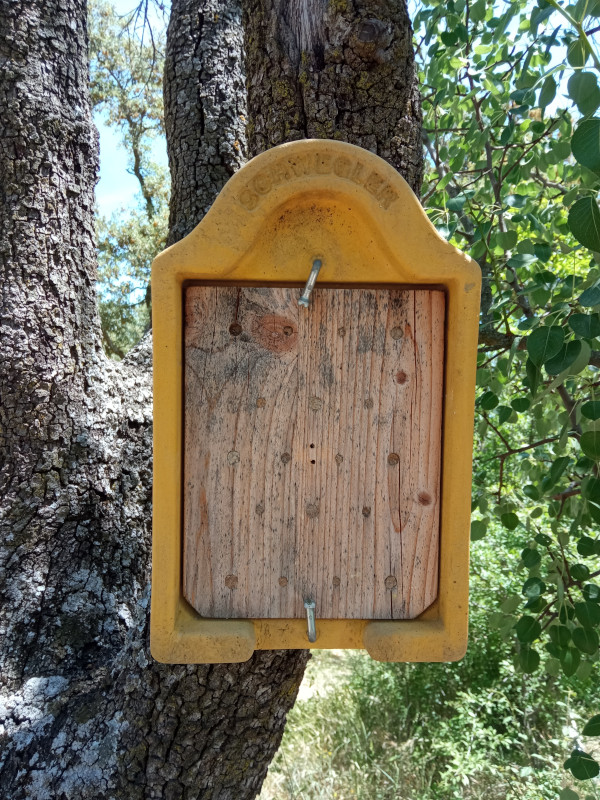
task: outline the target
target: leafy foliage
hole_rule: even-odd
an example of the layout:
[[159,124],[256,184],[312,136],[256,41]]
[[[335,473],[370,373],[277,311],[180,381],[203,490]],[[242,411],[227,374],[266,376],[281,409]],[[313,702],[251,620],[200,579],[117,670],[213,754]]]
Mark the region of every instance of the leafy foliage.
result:
[[[484,277],[480,341],[476,429],[473,539],[478,540],[499,526],[523,542],[518,570],[525,574],[520,592],[505,597],[500,613],[501,630],[514,637],[515,667],[523,673],[589,677],[598,661],[600,612],[598,524],[600,520],[600,441],[598,381],[600,362],[600,211],[597,200],[600,183],[600,119],[594,115],[600,107],[600,63],[592,34],[599,29],[600,4],[584,0],[569,6],[550,0],[509,3],[424,0],[415,21],[422,77],[427,151],[431,168],[424,188],[429,215],[442,233],[479,261]],[[576,747],[565,765],[578,780],[588,780],[599,774],[595,758]]]

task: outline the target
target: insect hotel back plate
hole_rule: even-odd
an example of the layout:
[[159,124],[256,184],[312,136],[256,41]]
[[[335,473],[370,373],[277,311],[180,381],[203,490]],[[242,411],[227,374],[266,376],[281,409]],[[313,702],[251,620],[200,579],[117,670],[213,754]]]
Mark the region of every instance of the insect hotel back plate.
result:
[[[466,642],[471,449],[480,274],[477,266],[438,236],[407,185],[384,161],[359,148],[337,142],[305,141],[279,147],[253,160],[230,180],[201,224],[185,239],[159,256],[153,266],[155,434],[152,651],[156,659],[180,663],[246,660],[256,648],[365,647],[376,658],[390,660],[447,660],[461,656]],[[307,308],[297,303],[315,258],[323,264]],[[315,602],[316,642],[308,642],[305,602]]]

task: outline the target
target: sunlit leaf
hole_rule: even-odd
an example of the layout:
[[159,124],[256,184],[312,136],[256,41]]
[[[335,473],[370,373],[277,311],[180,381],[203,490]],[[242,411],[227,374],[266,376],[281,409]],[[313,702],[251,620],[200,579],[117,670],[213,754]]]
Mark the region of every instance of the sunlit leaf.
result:
[[570,209],[568,217],[568,223],[570,231],[577,240],[586,247],[594,251],[600,251],[600,210],[595,199],[591,197],[584,197],[576,202]]
[[600,430],[593,430],[582,434],[580,441],[580,446],[585,455],[596,461],[600,461]]
[[580,123],[572,138],[571,142],[573,155],[580,164],[594,171],[600,172],[600,118],[586,119]]
[[600,772],[600,767],[593,757],[581,750],[575,748],[572,752],[570,757],[564,763],[565,768],[570,770],[574,777],[580,780],[588,780],[597,776]]
[[592,717],[587,723],[584,727],[582,731],[582,735],[588,736],[592,736],[596,737],[600,736],[600,714],[599,714]]
[[541,326],[530,334],[527,339],[527,349],[529,357],[535,366],[539,367],[560,352],[564,341],[564,332],[562,327],[558,326]]

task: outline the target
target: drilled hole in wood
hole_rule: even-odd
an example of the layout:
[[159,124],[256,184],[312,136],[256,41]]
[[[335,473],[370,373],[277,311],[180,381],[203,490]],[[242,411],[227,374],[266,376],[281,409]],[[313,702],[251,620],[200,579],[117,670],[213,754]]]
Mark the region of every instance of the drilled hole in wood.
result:
[[308,446],[311,448],[314,448],[315,447],[314,443],[312,443]]
[[310,463],[314,465],[316,462],[313,458]]
[[234,323],[229,326],[229,331],[232,336],[239,336],[242,332],[242,326],[238,323]]
[[284,326],[283,331],[284,335],[287,336],[291,336],[293,332],[293,328],[290,326]]

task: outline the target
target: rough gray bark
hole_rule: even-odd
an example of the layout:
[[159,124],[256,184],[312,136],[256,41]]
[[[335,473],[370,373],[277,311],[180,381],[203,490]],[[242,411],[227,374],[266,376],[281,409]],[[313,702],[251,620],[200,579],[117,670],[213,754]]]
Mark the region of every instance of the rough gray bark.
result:
[[[152,662],[147,649],[151,504],[151,397],[149,340],[145,341],[118,365],[103,356],[95,293],[95,261],[92,204],[97,165],[97,142],[89,111],[84,0],[0,0],[0,637],[0,793],[12,800],[142,798],[242,800],[256,796],[278,743],[306,663],[306,652],[261,652],[244,665],[164,666]],[[370,147],[399,166],[420,163],[420,144],[410,152],[409,137],[394,144],[405,118],[419,116],[412,81],[398,102],[380,93],[384,65],[401,56],[409,30],[404,11],[365,2],[361,12],[334,1],[325,13],[329,31],[350,31],[347,45],[335,56],[330,32],[318,47],[321,3],[297,3],[304,23],[293,50],[284,8],[249,6],[249,113],[244,99],[240,5],[234,2],[173,2],[166,73],[166,111],[173,184],[171,242],[193,229],[221,186],[247,157],[243,126],[251,115],[249,155],[282,140],[307,135],[333,135]],[[366,95],[362,112],[349,102],[353,73],[366,84],[376,76],[371,105]],[[286,53],[281,73],[294,88],[294,105],[286,105],[277,90],[277,53]],[[305,116],[286,132],[282,122],[297,106]],[[255,21],[266,45],[264,64],[253,41]],[[377,117],[374,105],[390,102]],[[276,88],[268,93],[270,72]]]
[[241,0],[174,0],[168,33],[164,78],[165,121],[172,186],[170,206],[169,245],[188,234],[206,212],[225,183],[245,162],[247,157],[245,133],[246,107]]
[[283,142],[305,138],[326,138],[346,141],[374,152],[396,168],[418,196],[421,187],[423,164],[421,132],[421,107],[414,61],[411,24],[404,0],[296,0],[248,0],[245,4],[245,34],[248,95],[248,149],[254,154]]

